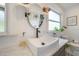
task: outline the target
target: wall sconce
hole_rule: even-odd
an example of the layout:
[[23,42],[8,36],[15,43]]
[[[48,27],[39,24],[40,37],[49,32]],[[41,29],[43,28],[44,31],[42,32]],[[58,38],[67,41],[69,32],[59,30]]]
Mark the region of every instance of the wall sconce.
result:
[[51,9],[46,6],[43,7],[43,12],[49,13],[47,12]]
[[30,12],[25,12],[25,17],[28,17],[30,14]]
[[25,17],[28,17],[31,13],[30,9],[28,8],[27,8],[25,13]]
[[45,6],[42,8],[42,9],[45,15],[48,15],[48,13],[51,9],[49,7]]

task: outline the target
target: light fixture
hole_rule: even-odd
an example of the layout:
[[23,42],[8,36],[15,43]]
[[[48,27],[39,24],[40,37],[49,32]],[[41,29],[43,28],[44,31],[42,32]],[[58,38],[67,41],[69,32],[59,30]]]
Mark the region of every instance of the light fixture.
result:
[[48,13],[50,10],[50,8],[46,6],[45,5],[42,9],[44,14],[47,15],[48,15]]
[[25,17],[28,17],[31,13],[30,9],[28,8],[27,8],[25,13]]
[[45,6],[43,8],[43,12],[49,13],[47,12],[51,9],[49,7]]
[[29,12],[25,12],[25,17],[27,17],[31,14]]

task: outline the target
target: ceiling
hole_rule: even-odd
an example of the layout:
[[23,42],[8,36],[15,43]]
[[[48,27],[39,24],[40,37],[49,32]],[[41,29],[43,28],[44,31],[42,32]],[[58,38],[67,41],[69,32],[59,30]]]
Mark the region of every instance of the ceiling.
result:
[[79,6],[79,3],[59,3],[57,4],[65,10],[67,10],[73,7]]
[[[63,11],[64,11],[68,10],[77,6],[79,6],[79,3],[55,3],[63,9]],[[47,5],[45,4],[44,4],[45,6]],[[55,4],[54,2],[53,4]],[[43,7],[43,4],[42,5]]]
[[[63,9],[63,11],[64,11],[68,10],[77,6],[79,6],[79,3],[55,3]],[[36,4],[42,8],[44,6],[46,6],[46,3],[42,4]],[[29,4],[28,3],[28,5],[29,5]]]

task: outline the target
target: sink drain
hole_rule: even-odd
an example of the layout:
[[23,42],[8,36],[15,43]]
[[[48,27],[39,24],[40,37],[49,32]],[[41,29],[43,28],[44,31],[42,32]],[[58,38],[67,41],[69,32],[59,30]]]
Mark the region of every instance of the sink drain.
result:
[[45,45],[45,43],[43,42],[40,44]]

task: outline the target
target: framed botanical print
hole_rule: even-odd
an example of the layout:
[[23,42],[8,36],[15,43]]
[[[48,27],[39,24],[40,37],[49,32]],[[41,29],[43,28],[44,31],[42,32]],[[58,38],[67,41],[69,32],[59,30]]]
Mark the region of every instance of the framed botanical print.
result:
[[70,26],[76,26],[77,24],[77,16],[70,16],[72,17],[67,17],[67,25]]

